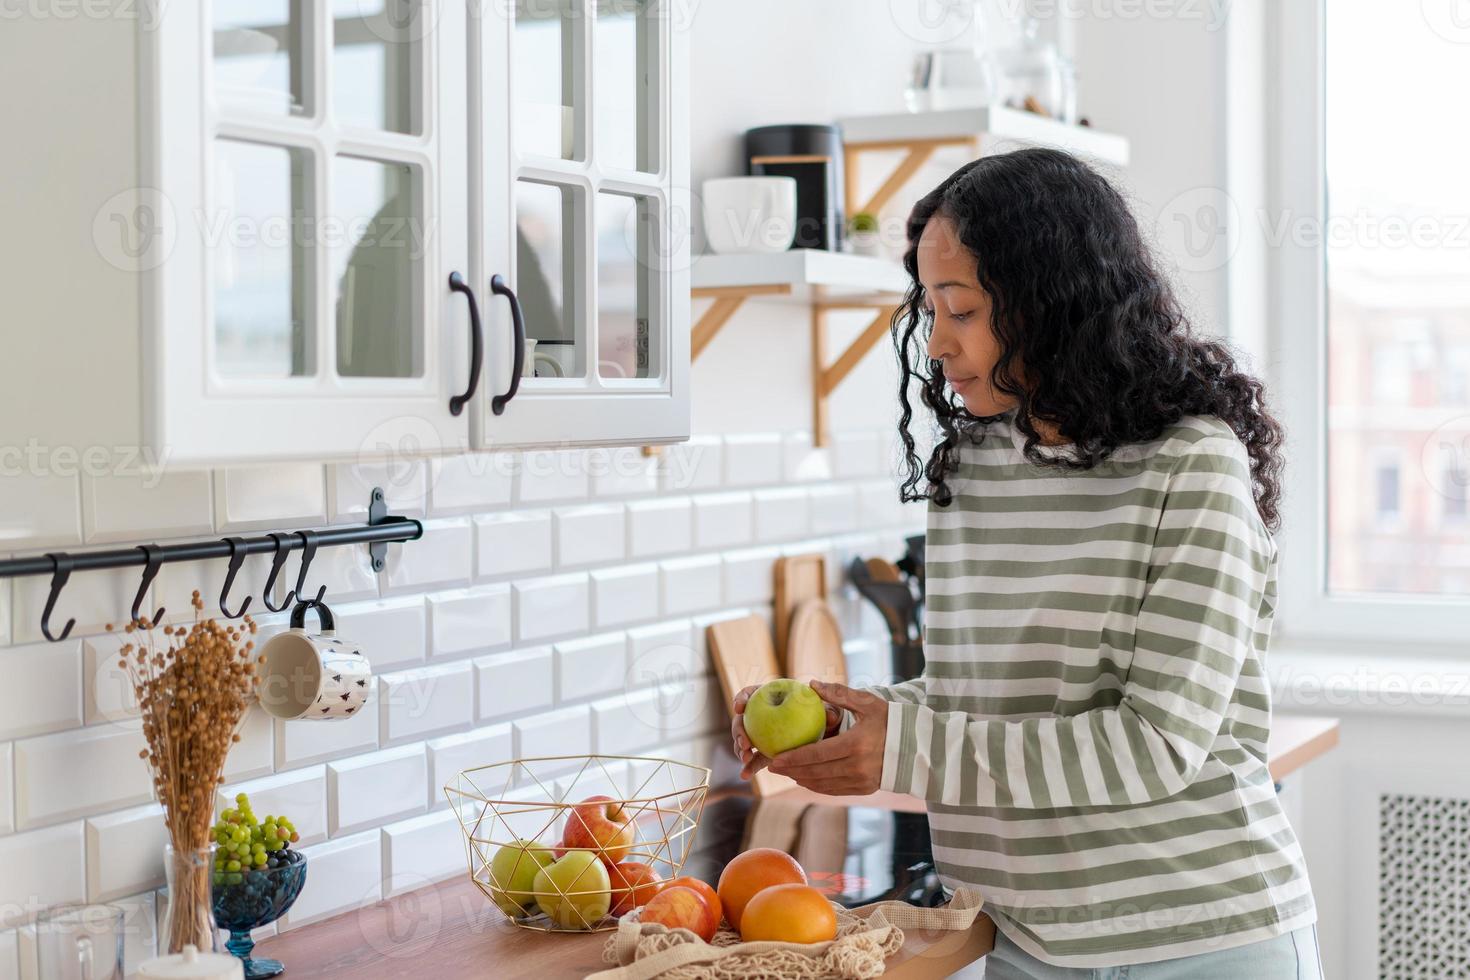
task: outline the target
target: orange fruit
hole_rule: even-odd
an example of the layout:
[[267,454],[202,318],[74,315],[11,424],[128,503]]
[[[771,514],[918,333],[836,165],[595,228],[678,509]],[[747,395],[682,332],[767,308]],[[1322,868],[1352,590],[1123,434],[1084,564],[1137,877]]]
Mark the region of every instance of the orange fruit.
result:
[[717,890],[725,916],[735,929],[741,930],[741,916],[748,902],[762,889],[781,884],[808,884],[805,872],[797,861],[788,854],[775,848],[755,848],[738,855],[727,864],[721,874]]
[[829,901],[815,888],[802,884],[779,884],[762,889],[746,905],[742,915],[740,930],[742,941],[774,941],[808,944],[835,939],[837,928],[836,913]]

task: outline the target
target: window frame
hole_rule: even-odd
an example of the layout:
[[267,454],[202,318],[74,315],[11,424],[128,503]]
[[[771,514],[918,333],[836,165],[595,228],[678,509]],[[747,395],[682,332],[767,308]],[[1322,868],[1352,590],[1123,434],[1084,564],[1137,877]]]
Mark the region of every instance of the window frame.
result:
[[[1276,631],[1279,640],[1361,645],[1391,643],[1398,647],[1439,645],[1460,640],[1470,622],[1470,596],[1328,592],[1327,401],[1327,269],[1324,236],[1287,236],[1270,252],[1267,265],[1270,320],[1267,336],[1266,372],[1274,407],[1287,432],[1283,528],[1279,535],[1279,597]],[[1264,37],[1268,46],[1265,120],[1268,150],[1267,207],[1271,216],[1290,216],[1319,228],[1326,227],[1325,116],[1325,0],[1285,0],[1270,6]]]

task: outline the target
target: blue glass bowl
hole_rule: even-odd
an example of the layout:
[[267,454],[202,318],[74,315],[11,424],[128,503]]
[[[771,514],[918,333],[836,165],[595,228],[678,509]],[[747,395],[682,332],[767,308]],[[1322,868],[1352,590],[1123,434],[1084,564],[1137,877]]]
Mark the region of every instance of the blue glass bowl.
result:
[[225,945],[229,952],[242,960],[247,980],[258,980],[279,975],[286,968],[277,960],[250,957],[255,944],[250,931],[273,922],[290,909],[299,895],[306,879],[307,860],[300,852],[287,851],[297,859],[294,863],[273,869],[261,869],[223,874],[223,880],[215,880],[212,890],[212,910],[216,925],[231,932]]

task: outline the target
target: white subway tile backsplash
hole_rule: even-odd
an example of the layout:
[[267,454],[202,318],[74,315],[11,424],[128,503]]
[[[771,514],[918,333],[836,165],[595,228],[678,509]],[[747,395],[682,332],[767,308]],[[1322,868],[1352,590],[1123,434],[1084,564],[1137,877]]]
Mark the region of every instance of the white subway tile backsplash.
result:
[[554,665],[552,647],[537,648],[493,654],[475,659],[474,664],[478,694],[477,719],[485,721],[533,711],[550,706],[554,698]]
[[862,482],[857,488],[859,499],[859,522],[861,527],[870,528],[890,526],[903,523],[907,516],[904,506],[900,500],[897,483],[887,478]]
[[652,563],[591,572],[594,627],[601,629],[651,619],[659,614],[659,588],[658,567]]
[[660,563],[660,570],[664,615],[680,615],[707,609],[721,604],[721,560],[717,554],[692,558],[667,560]]
[[810,512],[808,492],[804,489],[797,487],[756,491],[754,495],[755,519],[755,535],[761,542],[781,541],[805,535],[810,527]]
[[472,666],[467,660],[384,675],[379,682],[382,744],[387,744],[468,726],[473,719],[475,695]]
[[380,696],[379,677],[371,680],[370,698],[364,710],[357,714],[340,720],[318,721],[307,719],[273,721],[276,771],[283,771],[376,749],[379,743],[379,712],[373,708]]
[[[323,585],[327,587],[325,602],[333,604],[358,599],[376,597],[379,593],[378,573],[373,570],[367,546],[320,547],[309,567],[304,591],[312,598]],[[279,588],[283,597],[286,591],[294,589],[298,580],[303,552],[299,549],[290,553],[280,576]],[[257,556],[269,569],[270,555]],[[252,614],[264,614],[264,610],[256,608]],[[260,607],[261,603],[258,598],[255,606]]]
[[[237,794],[243,792],[248,795],[252,809],[258,815],[284,815],[292,821],[300,838],[296,845],[303,847],[327,838],[327,792],[325,766],[316,766],[247,781],[227,784],[216,792],[216,813],[225,808],[234,807]],[[333,725],[337,722],[322,722],[321,725]]]
[[623,506],[617,503],[558,509],[554,514],[557,564],[563,567],[611,562],[622,559],[625,553],[625,518]]
[[423,536],[416,541],[405,543],[390,543],[387,550],[387,566],[385,576],[385,591],[399,593],[468,583],[474,575],[474,530],[469,518],[423,521]]
[[155,803],[88,819],[85,824],[87,887],[87,902],[107,902],[143,891],[163,887],[165,883],[164,857],[168,836],[162,808]]
[[683,678],[704,672],[703,665],[697,662],[693,643],[691,623],[688,619],[630,630],[628,635],[629,659],[626,690]]
[[723,477],[726,486],[755,486],[780,482],[782,471],[782,436],[775,434],[741,434],[726,436],[724,440]]
[[592,476],[591,494],[596,499],[601,499],[653,493],[657,490],[659,479],[659,459],[644,455],[640,447],[624,446],[592,449],[587,452],[586,457]]
[[829,448],[815,448],[810,432],[796,432],[785,436],[783,447],[783,478],[786,483],[806,483],[832,479],[833,465]]
[[311,871],[311,887],[303,889],[295,904],[277,923],[278,929],[283,932],[376,902],[381,899],[382,873],[382,848],[380,831],[375,829],[304,849]]
[[628,505],[628,536],[630,557],[639,558],[688,552],[692,546],[692,502],[686,497],[676,497],[634,502]]
[[85,901],[83,823],[75,822],[0,838],[0,867],[5,871],[0,877],[0,930],[33,921],[36,914],[49,905]]
[[[217,561],[169,563],[162,566],[153,585],[150,598],[139,611],[143,615],[151,618],[160,606],[167,610],[162,622],[190,624],[199,616],[216,617],[220,615],[218,603],[228,569],[228,561]],[[268,574],[270,559],[265,554],[245,557],[228,598],[231,610],[238,612],[245,598],[252,597],[249,613],[265,612],[259,598]],[[197,614],[192,605],[192,596],[197,590],[205,606]]]
[[11,833],[14,829],[13,776],[13,747],[8,743],[0,746],[0,836]]
[[584,500],[588,495],[590,482],[588,461],[585,453],[572,450],[536,450],[520,454],[517,470],[516,499],[519,504]]
[[534,641],[584,632],[588,626],[590,596],[589,579],[586,573],[575,573],[513,583],[516,607],[517,640]]
[[[443,789],[463,771],[510,761],[513,757],[511,724],[503,723],[430,740],[427,744],[430,773],[428,789],[428,802],[432,809],[449,805]],[[490,793],[492,780],[486,779],[476,785]],[[504,782],[504,774],[500,774],[500,783]]]
[[863,477],[878,474],[881,470],[880,451],[883,445],[883,437],[879,432],[871,430],[851,431],[834,432],[832,439],[835,475],[839,478]]
[[0,740],[47,733],[78,726],[82,723],[82,654],[80,641],[72,639],[62,643],[45,642],[0,650],[0,715]]
[[812,532],[819,534],[845,533],[856,530],[858,520],[857,493],[851,485],[830,485],[814,487],[810,490]]
[[327,767],[329,833],[334,837],[423,812],[426,808],[427,760],[424,743],[414,744],[329,763]]
[[[424,662],[426,658],[427,633],[425,599],[421,596],[414,596],[354,603],[333,608],[337,635],[352,640],[371,665],[375,673]],[[308,629],[315,629],[313,621],[308,617]]]
[[665,493],[685,493],[698,490],[712,489],[720,486],[723,476],[722,461],[724,444],[719,436],[695,436],[685,442],[664,447],[659,459],[660,490]]
[[695,530],[695,544],[700,548],[730,547],[749,543],[753,536],[753,519],[752,496],[747,492],[698,495],[693,498]]
[[718,683],[708,677],[695,677],[682,682],[664,684],[656,691],[663,724],[663,734],[666,739],[690,738],[715,731],[728,723]]
[[206,470],[152,469],[136,474],[86,475],[82,477],[84,531],[88,542],[111,542],[133,540],[139,537],[206,533],[213,529],[210,477]]
[[723,557],[724,587],[724,601],[730,603],[746,603],[753,604],[771,602],[773,597],[773,563],[780,555],[779,548],[758,548],[724,553]]
[[506,646],[511,642],[511,590],[508,584],[475,587],[428,595],[428,602],[431,638],[431,656],[448,657]]
[[511,512],[476,517],[474,521],[477,541],[478,576],[482,578],[543,570],[550,567],[552,560],[552,525],[550,511]]
[[554,647],[557,701],[563,703],[584,700],[623,689],[627,679],[627,639],[623,633],[608,633],[559,643]]
[[274,719],[256,704],[248,710],[237,732],[241,739],[231,749],[227,757],[224,769],[225,779],[236,780],[269,774],[273,770],[274,748]]
[[383,828],[384,880],[384,896],[388,898],[466,873],[467,865],[465,845],[460,823],[452,811],[446,810],[387,825]]
[[53,547],[79,544],[82,540],[81,479],[75,475],[36,475],[6,476],[0,484],[0,538],[8,547],[19,548]]
[[663,729],[663,709],[656,689],[623,693],[591,705],[594,750],[600,754],[622,755],[633,754],[661,742]]
[[283,463],[275,465],[228,468],[214,471],[214,487],[215,529],[222,532],[318,526],[326,521],[326,485],[323,465],[307,463]]
[[145,744],[139,722],[129,721],[22,740],[14,743],[16,824],[22,830],[147,801],[151,793],[152,780],[145,762],[138,757]]
[[349,464],[332,464],[327,467],[328,502],[331,522],[362,522],[367,519],[373,490],[381,487],[390,513],[398,516],[421,517],[426,513],[428,460],[398,457],[376,462]]
[[465,513],[504,506],[510,504],[518,457],[510,453],[486,452],[430,459],[429,474],[430,512],[436,516]]
[[554,757],[590,754],[592,750],[591,712],[588,706],[581,705],[548,712],[542,712],[516,720],[513,724],[515,757],[519,759],[538,757]]

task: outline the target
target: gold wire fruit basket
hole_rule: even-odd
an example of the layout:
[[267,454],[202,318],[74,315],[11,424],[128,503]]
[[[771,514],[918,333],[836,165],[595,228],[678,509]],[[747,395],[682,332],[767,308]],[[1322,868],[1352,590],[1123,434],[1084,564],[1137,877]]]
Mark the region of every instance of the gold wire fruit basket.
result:
[[518,759],[462,771],[443,788],[464,832],[471,880],[518,927],[550,932],[606,931],[616,927],[618,917],[645,903],[657,883],[677,877],[690,854],[709,785],[710,769],[663,758],[594,755]]

